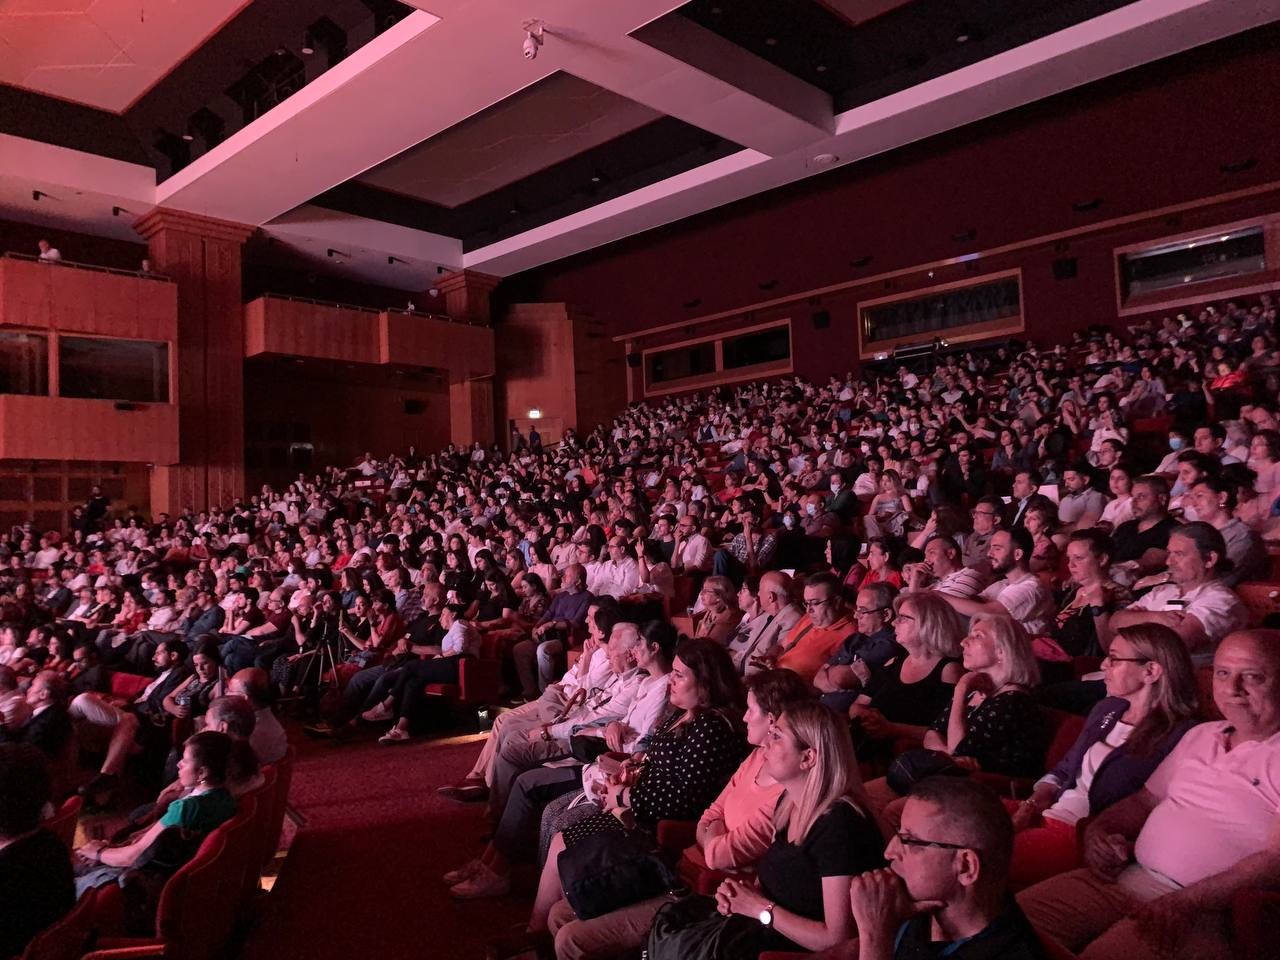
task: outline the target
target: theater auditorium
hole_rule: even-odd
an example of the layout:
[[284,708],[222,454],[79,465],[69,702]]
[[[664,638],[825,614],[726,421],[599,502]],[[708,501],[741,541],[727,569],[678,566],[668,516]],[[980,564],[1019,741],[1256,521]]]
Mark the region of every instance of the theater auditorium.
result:
[[1268,960],[1280,947],[1280,0],[0,0],[0,960],[1151,960]]

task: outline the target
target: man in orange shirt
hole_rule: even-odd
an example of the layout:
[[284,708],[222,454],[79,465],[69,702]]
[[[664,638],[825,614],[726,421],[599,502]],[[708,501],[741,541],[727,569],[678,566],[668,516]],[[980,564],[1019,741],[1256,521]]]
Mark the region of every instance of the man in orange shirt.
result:
[[856,629],[847,614],[838,579],[829,573],[821,573],[809,578],[804,585],[803,602],[806,613],[786,635],[778,646],[763,657],[777,667],[793,670],[807,682],[811,684],[817,672]]

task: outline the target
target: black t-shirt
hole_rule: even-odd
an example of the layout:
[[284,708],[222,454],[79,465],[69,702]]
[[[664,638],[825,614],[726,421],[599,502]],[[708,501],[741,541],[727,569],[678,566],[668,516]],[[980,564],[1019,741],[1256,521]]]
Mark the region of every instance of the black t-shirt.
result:
[[758,872],[762,893],[779,907],[811,920],[822,920],[825,913],[821,879],[832,876],[851,876],[884,866],[884,840],[874,823],[849,803],[839,802],[813,824],[800,845],[787,842],[785,828],[780,830],[758,864]]
[[908,920],[899,930],[893,955],[894,960],[936,960],[943,957],[955,960],[1045,960],[1046,952],[1028,920],[1014,901],[1010,899],[1004,912],[983,930],[969,939],[955,943],[930,940],[931,920],[927,914]]
[[1139,531],[1139,520],[1130,520],[1117,527],[1113,535],[1115,550],[1112,562],[1138,561],[1148,549],[1167,549],[1169,536],[1179,525],[1172,517],[1166,517],[1146,531]]
[[21,953],[33,936],[67,914],[75,904],[75,889],[69,851],[56,836],[46,830],[39,830],[0,849],[0,918],[0,957],[9,957]]

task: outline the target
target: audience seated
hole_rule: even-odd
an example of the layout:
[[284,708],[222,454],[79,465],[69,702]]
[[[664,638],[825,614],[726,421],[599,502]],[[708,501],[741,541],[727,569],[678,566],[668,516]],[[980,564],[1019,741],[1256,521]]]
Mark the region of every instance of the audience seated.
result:
[[1036,928],[1084,958],[1231,958],[1228,913],[1233,895],[1251,887],[1274,887],[1280,879],[1280,840],[1275,828],[1279,804],[1271,786],[1280,780],[1280,631],[1253,630],[1231,633],[1214,651],[1213,699],[1224,720],[1200,724],[1187,731],[1138,791],[1113,804],[1089,823],[1084,835],[1084,867],[1028,887],[1017,898]]
[[[509,887],[509,862],[531,859],[538,822],[555,837],[529,928],[555,931],[562,956],[587,956],[643,943],[663,898],[647,897],[602,917],[576,918],[557,894],[559,851],[616,830],[647,844],[664,816],[696,821],[740,761],[737,699],[742,678],[789,676],[818,688],[822,706],[763,708],[776,716],[823,709],[848,722],[866,776],[943,769],[955,774],[906,802],[876,778],[858,804],[936,820],[943,846],[891,842],[888,855],[907,886],[878,872],[853,880],[852,917],[874,901],[886,906],[853,942],[850,915],[804,884],[777,890],[757,842],[741,865],[762,858],[760,891],[739,875],[721,889],[719,914],[665,927],[671,935],[715,928],[749,956],[764,948],[820,946],[878,956],[916,956],[953,944],[958,955],[1037,949],[1006,899],[999,835],[962,775],[1041,780],[1015,815],[1017,887],[1073,867],[1072,829],[1092,816],[1114,837],[1085,848],[1120,859],[1120,835],[1137,840],[1139,891],[1104,889],[1115,909],[1135,914],[1111,933],[1066,938],[1091,956],[1130,935],[1158,954],[1179,930],[1170,913],[1215,912],[1198,939],[1217,936],[1233,839],[1210,850],[1164,852],[1170,809],[1182,816],[1182,775],[1167,772],[1193,741],[1190,662],[1239,658],[1240,628],[1260,620],[1280,532],[1275,309],[1267,296],[1118,330],[1086,330],[1048,347],[1004,342],[814,384],[792,377],[629,405],[613,422],[551,444],[520,440],[509,454],[481,447],[363,458],[195,515],[115,516],[99,491],[73,513],[71,530],[0,532],[0,740],[32,743],[57,764],[73,760],[71,714],[91,747],[95,728],[111,739],[90,793],[103,797],[125,777],[145,777],[192,726],[249,738],[258,761],[279,761],[288,744],[270,703],[278,692],[327,717],[312,733],[353,735],[366,723],[395,722],[382,739],[398,744],[440,712],[439,688],[464,688],[465,704],[508,699],[467,778],[441,790],[457,800],[485,800],[497,833],[490,849],[452,877],[455,894],[485,896]],[[1047,720],[1035,700],[1088,713],[1076,745],[1046,774]],[[784,802],[768,814],[792,857],[811,840]],[[668,672],[674,613],[689,609],[691,638]],[[1222,812],[1215,825],[1248,818],[1250,801],[1227,790]],[[719,868],[717,837],[700,830],[701,868]],[[786,863],[811,879],[835,861],[815,848],[813,864]],[[1163,866],[1191,885],[1156,899]],[[776,897],[769,924],[746,920],[765,894]],[[171,785],[148,810],[162,816],[185,791]],[[1257,678],[1243,670],[1231,703],[1247,703]],[[1147,802],[1160,850],[1134,812],[1135,797]],[[908,894],[931,919],[899,924]],[[761,808],[724,814],[725,822],[757,823]],[[795,724],[781,754],[805,756]],[[238,793],[255,780],[226,773],[222,782]],[[1247,854],[1248,884],[1266,879]],[[1252,758],[1263,736],[1231,751]],[[694,759],[690,739],[715,755]]]

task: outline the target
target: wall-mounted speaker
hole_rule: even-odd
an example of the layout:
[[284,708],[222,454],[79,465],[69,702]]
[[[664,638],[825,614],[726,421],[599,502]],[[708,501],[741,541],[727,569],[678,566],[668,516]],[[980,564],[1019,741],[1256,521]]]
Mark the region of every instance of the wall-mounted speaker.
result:
[[1052,263],[1052,270],[1055,280],[1065,280],[1076,279],[1078,272],[1078,260],[1074,257],[1063,257],[1055,259]]
[[811,321],[814,329],[826,329],[830,327],[831,319],[829,311],[825,310],[819,310],[811,313]]
[[626,355],[627,366],[630,368],[639,368],[641,364],[641,354],[634,352]]

